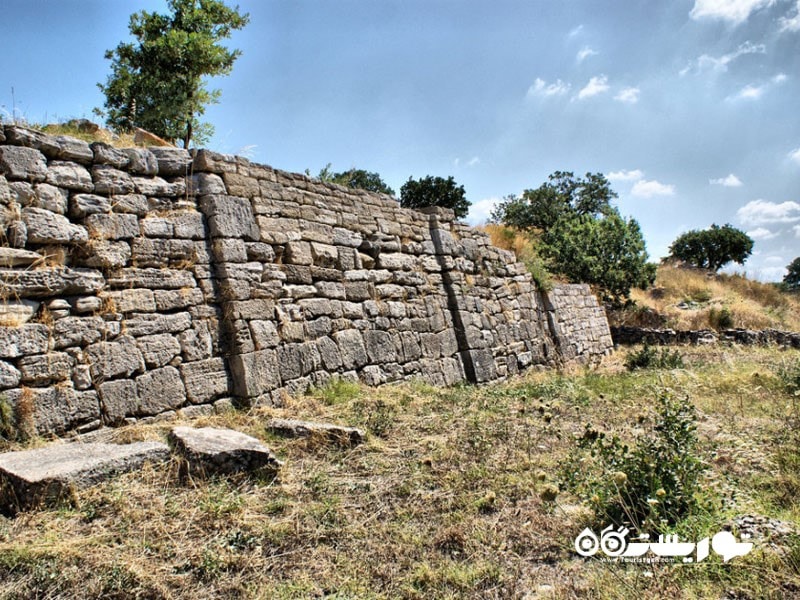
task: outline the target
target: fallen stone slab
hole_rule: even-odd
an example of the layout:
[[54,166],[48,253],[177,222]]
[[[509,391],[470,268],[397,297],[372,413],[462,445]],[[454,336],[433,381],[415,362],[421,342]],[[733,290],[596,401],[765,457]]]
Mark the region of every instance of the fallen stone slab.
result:
[[225,475],[237,473],[253,473],[259,475],[275,475],[283,463],[277,459],[270,449],[255,438],[234,430],[213,428],[195,428],[180,426],[172,429],[169,435],[169,442],[178,453],[184,457],[188,473],[194,476]]
[[358,428],[291,419],[281,419],[272,419],[267,425],[267,429],[275,434],[290,437],[303,437],[316,438],[328,443],[343,445],[354,446],[364,442],[365,438],[364,432]]
[[116,475],[138,469],[146,462],[162,462],[167,460],[170,454],[168,446],[160,442],[140,442],[122,445],[101,443],[75,443],[59,444],[36,449],[0,454],[0,510],[10,515],[20,510],[55,504],[69,497],[73,490],[85,488],[106,480]]

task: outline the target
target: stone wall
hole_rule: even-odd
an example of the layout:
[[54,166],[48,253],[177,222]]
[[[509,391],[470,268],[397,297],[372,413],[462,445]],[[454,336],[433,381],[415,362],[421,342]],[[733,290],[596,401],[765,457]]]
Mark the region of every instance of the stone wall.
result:
[[614,343],[628,345],[647,343],[657,345],[666,345],[689,344],[695,345],[714,344],[718,342],[724,342],[748,345],[775,345],[788,348],[800,348],[800,333],[771,329],[759,330],[737,329],[725,329],[718,332],[710,329],[698,330],[680,330],[645,328],[625,326],[611,327],[611,333]]
[[451,210],[402,210],[394,198],[326,183],[204,150],[191,153],[177,148],[114,148],[6,125],[0,134],[0,396],[15,412],[18,423],[45,433],[85,430],[181,411],[191,417],[221,406],[280,402],[285,393],[294,394],[325,383],[334,375],[375,385],[417,377],[438,385],[498,380],[528,367],[594,362],[611,350],[611,339],[604,313],[586,286],[558,286],[548,294],[538,291],[524,267],[508,252],[491,246],[485,234],[454,221]]

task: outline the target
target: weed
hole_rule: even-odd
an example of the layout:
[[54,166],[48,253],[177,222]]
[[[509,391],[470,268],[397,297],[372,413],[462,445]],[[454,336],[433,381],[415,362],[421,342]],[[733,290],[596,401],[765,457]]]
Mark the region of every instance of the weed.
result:
[[708,321],[710,326],[718,331],[734,327],[734,314],[726,307],[722,307],[721,309],[711,308],[708,313]]
[[361,387],[359,383],[337,377],[333,377],[323,386],[318,388],[314,388],[309,391],[309,395],[320,396],[327,405],[334,405],[349,402],[359,397],[361,393]]
[[633,352],[627,355],[625,359],[625,366],[630,371],[638,369],[675,369],[684,367],[683,357],[677,350],[670,351],[664,347],[660,352],[653,348],[646,339],[641,350]]

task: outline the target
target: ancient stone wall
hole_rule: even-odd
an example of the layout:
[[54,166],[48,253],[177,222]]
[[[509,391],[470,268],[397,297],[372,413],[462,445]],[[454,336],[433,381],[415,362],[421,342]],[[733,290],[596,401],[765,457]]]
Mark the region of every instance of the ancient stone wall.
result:
[[359,379],[371,385],[417,377],[438,385],[497,380],[529,367],[594,361],[611,350],[611,340],[605,315],[586,286],[558,286],[548,294],[537,290],[525,268],[507,252],[493,247],[483,233],[454,221],[451,210],[403,210],[393,198],[325,183],[205,149],[191,153],[177,148],[115,148],[5,125],[0,131],[0,396],[19,423],[46,434],[88,429],[181,411],[188,415],[204,414],[220,406],[279,402],[283,396],[325,384],[331,376]]

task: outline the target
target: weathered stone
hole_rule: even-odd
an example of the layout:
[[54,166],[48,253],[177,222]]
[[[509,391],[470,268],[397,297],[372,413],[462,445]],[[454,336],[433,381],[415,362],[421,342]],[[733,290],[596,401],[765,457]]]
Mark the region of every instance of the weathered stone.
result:
[[342,365],[345,370],[357,369],[367,364],[368,359],[361,332],[354,329],[349,329],[334,333],[332,337],[338,345],[342,360]]
[[8,390],[3,393],[20,419],[21,414],[24,422],[18,423],[18,427],[31,428],[37,433],[43,435],[60,434],[99,419],[99,403],[95,391],[76,392],[73,388],[66,385],[58,385],[53,387],[39,388],[30,387]]
[[66,217],[44,209],[29,207],[22,210],[22,218],[27,227],[27,235],[28,243],[41,244],[51,244],[84,242],[88,240],[88,233],[86,229],[80,226],[72,224]]
[[59,349],[77,346],[84,346],[95,343],[109,335],[109,326],[112,324],[99,317],[79,317],[75,316],[62,319],[56,322],[53,328],[53,341],[55,349]]
[[275,260],[275,252],[270,244],[259,242],[245,243],[246,249],[247,259],[261,262],[270,263]]
[[21,379],[21,372],[9,363],[4,361],[0,360],[0,389],[14,388],[18,385]]
[[47,326],[39,324],[26,324],[21,326],[0,326],[0,358],[15,358],[23,356],[45,353],[48,349],[49,337],[49,332]]
[[288,264],[301,265],[313,265],[313,260],[310,243],[302,241],[297,241],[286,244],[284,255],[284,259]]
[[190,193],[201,196],[208,195],[223,195],[228,193],[222,178],[215,174],[209,173],[195,173],[190,179]]
[[212,237],[223,237],[240,238],[250,241],[258,241],[260,234],[253,215],[251,205],[246,199],[232,196],[213,195],[201,197],[200,207],[208,219],[210,233]]
[[381,269],[396,270],[409,270],[415,267],[415,261],[414,257],[406,254],[398,253],[381,253],[377,260],[377,267]]
[[15,248],[0,247],[0,267],[26,267],[43,260],[43,256],[39,253]]
[[222,154],[204,149],[197,151],[194,157],[194,171],[204,171],[218,174],[226,172],[236,172],[236,157],[232,155]]
[[127,377],[145,370],[144,360],[140,351],[131,339],[124,339],[118,342],[98,342],[87,347],[85,353],[91,368],[92,377],[96,381],[102,381],[122,376]]
[[141,352],[147,367],[152,368],[158,368],[166,365],[176,356],[181,353],[181,347],[177,339],[172,334],[158,334],[141,337],[136,340],[136,344]]
[[219,238],[214,240],[213,245],[213,253],[216,261],[223,262],[231,262],[244,263],[248,261],[248,257],[244,241],[238,239],[224,238]]
[[98,386],[103,418],[107,424],[112,425],[123,423],[126,418],[136,414],[138,403],[138,394],[136,382],[129,379],[122,379],[102,383]]
[[148,196],[171,197],[175,197],[184,195],[186,191],[186,186],[185,182],[181,180],[173,183],[168,182],[160,177],[144,177],[134,176],[132,179],[137,193]]
[[131,249],[129,244],[124,241],[112,241],[106,240],[92,239],[84,246],[80,247],[76,253],[76,257],[79,264],[86,267],[111,269],[123,267],[128,264],[131,258]]
[[191,272],[187,270],[147,268],[127,268],[108,278],[107,282],[109,286],[118,288],[141,287],[151,289],[179,289],[189,287],[195,287],[196,283]]
[[0,304],[0,325],[14,327],[22,325],[30,321],[40,306],[39,302],[28,300],[20,300],[16,301],[5,301]]
[[66,214],[68,205],[68,192],[62,189],[46,183],[35,184],[34,192],[36,197],[34,206],[40,208],[45,209],[58,214]]
[[207,322],[195,322],[192,328],[186,330],[180,333],[178,337],[183,357],[185,361],[198,361],[211,357],[213,348],[213,343]]
[[131,173],[146,175],[156,175],[158,172],[158,162],[155,156],[149,149],[143,148],[125,148],[121,151],[126,154],[130,162],[128,168]]
[[202,291],[198,288],[185,288],[178,290],[154,290],[155,300],[155,306],[157,311],[169,311],[183,309],[202,304],[204,299]]
[[112,208],[111,202],[106,198],[101,196],[89,194],[73,194],[69,203],[70,207],[69,211],[71,216],[78,218],[86,217],[88,215],[102,213],[107,213],[111,212]]
[[253,178],[236,173],[225,172],[222,176],[224,184],[227,189],[229,194],[246,198],[252,198],[260,195],[260,186],[257,180]]
[[98,443],[55,444],[42,448],[0,454],[0,491],[0,508],[9,513],[54,504],[68,500],[76,489],[84,488],[100,483],[115,475],[139,469],[147,462],[159,463],[169,459],[169,448],[161,442],[139,442],[131,444],[121,445]]
[[137,266],[144,267],[174,266],[178,264],[184,266],[194,261],[195,255],[194,243],[189,240],[161,239],[137,238],[132,241],[132,259]]
[[397,359],[391,335],[384,331],[370,330],[364,332],[363,338],[369,362],[374,363],[382,363],[393,362]]
[[132,214],[93,214],[88,216],[84,222],[90,237],[109,240],[115,240],[135,238],[140,235],[139,228],[139,222],[137,216]]
[[141,220],[141,231],[144,236],[156,238],[171,238],[174,233],[174,226],[171,220],[163,217],[148,217]]
[[48,167],[46,178],[46,182],[51,185],[76,191],[86,193],[91,192],[95,189],[91,174],[85,167],[70,162],[52,161]]
[[206,428],[174,427],[170,433],[169,438],[171,444],[185,459],[189,474],[196,476],[225,475],[239,473],[253,473],[274,476],[282,465],[269,448],[256,439],[239,432],[227,429]]
[[87,142],[68,136],[52,136],[42,132],[19,126],[8,126],[5,131],[9,141],[14,144],[39,150],[51,159],[71,160],[83,163],[91,163],[93,154]]
[[251,320],[249,323],[251,334],[256,350],[276,347],[280,342],[280,338],[278,334],[277,329],[273,321],[267,320]]
[[6,289],[6,293],[22,298],[31,297],[51,297],[57,295],[77,295],[95,292],[103,287],[104,283],[102,274],[96,271],[87,269],[72,269],[64,267],[56,267],[28,270],[6,269],[0,268],[0,285]]
[[80,314],[92,313],[100,310],[103,304],[102,299],[96,296],[87,296],[85,297],[76,298],[72,300],[72,306],[74,311]]
[[213,358],[205,360],[182,364],[180,368],[189,401],[196,404],[207,403],[227,393],[230,388],[230,382],[223,358]]
[[128,167],[130,163],[130,159],[127,153],[102,142],[96,142],[89,145],[92,150],[94,162],[98,164],[106,164],[118,169],[124,169]]
[[204,240],[206,236],[205,224],[202,213],[196,212],[184,212],[175,214],[170,217],[173,223],[175,237],[196,240]]
[[319,353],[322,365],[326,371],[333,372],[338,371],[342,366],[342,356],[338,345],[331,338],[326,336],[316,340],[317,349]]
[[27,243],[27,228],[23,220],[13,220],[8,225],[6,231],[6,238],[10,246],[14,248],[19,248],[21,249],[25,247]]
[[270,420],[266,428],[274,434],[290,437],[300,437],[309,438],[335,444],[347,446],[353,446],[363,443],[366,437],[364,432],[357,428],[325,423],[288,419],[275,418]]
[[276,352],[270,349],[243,354],[238,354],[231,357],[229,363],[233,380],[233,393],[240,398],[249,399],[255,398],[280,386],[279,367]]
[[52,352],[47,354],[21,357],[17,362],[17,366],[21,374],[23,383],[27,384],[40,385],[65,380],[70,377],[73,362],[70,356],[62,352]]
[[149,209],[148,203],[145,196],[138,194],[129,194],[125,195],[119,195],[115,196],[112,208],[115,213],[133,214],[141,217],[146,215]]
[[12,180],[23,180],[31,182],[41,182],[45,180],[47,172],[47,164],[44,155],[40,152],[32,148],[9,146],[2,146],[0,149],[0,174],[1,174]]
[[138,415],[155,415],[170,410],[177,409],[185,403],[186,397],[184,385],[180,377],[178,370],[171,366],[167,366],[162,368],[149,371],[136,378],[137,390],[139,396],[137,411]]
[[180,148],[157,147],[153,147],[149,149],[156,158],[158,166],[158,175],[163,176],[168,176],[187,175],[192,160],[188,151]]
[[132,313],[125,322],[126,333],[136,337],[151,335],[161,333],[178,333],[187,329],[191,326],[191,317],[189,313],[185,312],[170,314],[148,314]]
[[109,165],[97,164],[92,167],[92,178],[94,182],[94,189],[97,194],[106,194],[110,195],[123,194],[129,194],[135,192],[135,186],[131,176],[127,172],[116,169]]

